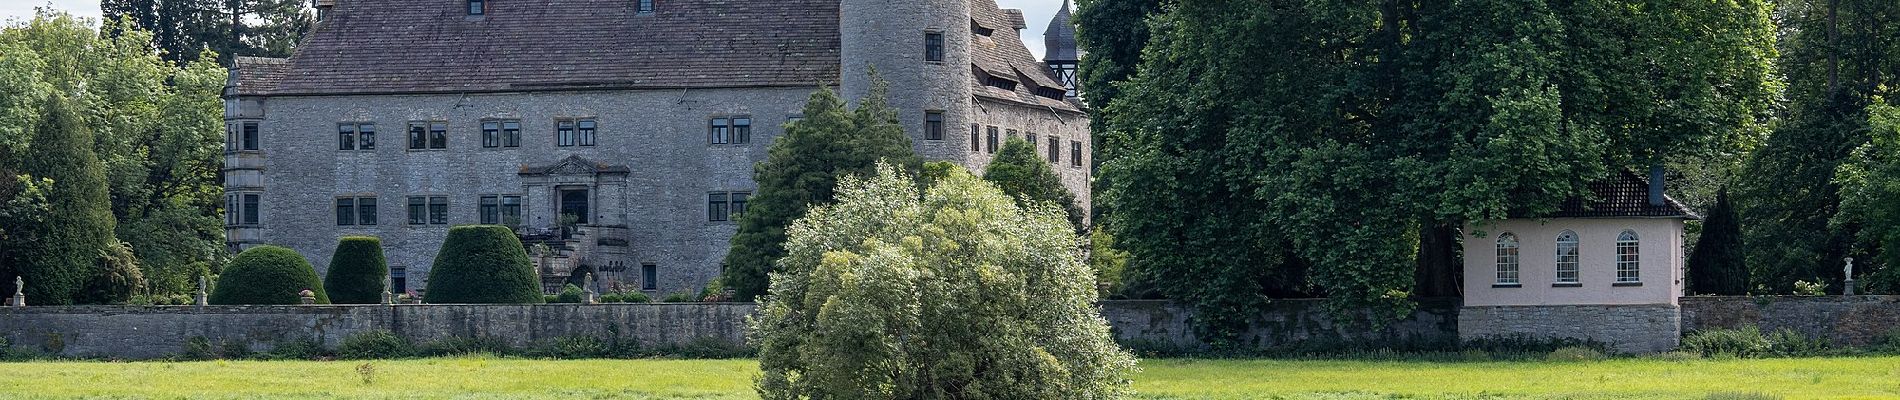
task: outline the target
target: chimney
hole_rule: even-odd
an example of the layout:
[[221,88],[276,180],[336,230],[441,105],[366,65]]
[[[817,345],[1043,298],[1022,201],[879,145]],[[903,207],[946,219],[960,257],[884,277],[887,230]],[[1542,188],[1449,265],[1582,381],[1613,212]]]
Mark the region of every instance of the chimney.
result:
[[1664,199],[1664,167],[1659,164],[1651,166],[1648,190],[1648,198],[1650,206],[1661,206],[1665,204]]
[[313,5],[316,10],[316,18],[319,23],[327,20],[330,13],[336,5],[337,0],[313,0]]

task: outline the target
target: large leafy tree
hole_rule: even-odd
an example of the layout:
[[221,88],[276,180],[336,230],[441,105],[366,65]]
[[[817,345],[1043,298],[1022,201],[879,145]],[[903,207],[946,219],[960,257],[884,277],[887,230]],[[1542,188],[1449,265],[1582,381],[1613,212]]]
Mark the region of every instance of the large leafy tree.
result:
[[1035,146],[1019,138],[1011,137],[984,170],[983,178],[1001,188],[1005,194],[1018,199],[1026,205],[1037,202],[1051,203],[1063,209],[1078,234],[1085,233],[1084,212],[1076,204],[1074,195],[1064,186],[1047,161],[1037,156]]
[[1767,72],[1774,53],[1767,7],[1758,1],[1722,2],[1662,1],[1645,8],[1614,1],[1477,0],[1431,3],[1399,1],[1337,3],[1234,1],[1181,2],[1155,19],[1139,75],[1127,84],[1106,113],[1117,136],[1127,138],[1119,157],[1104,166],[1114,225],[1132,256],[1131,273],[1202,309],[1202,336],[1217,342],[1237,334],[1274,279],[1293,279],[1330,298],[1335,306],[1378,310],[1386,318],[1405,315],[1418,288],[1419,260],[1451,254],[1449,228],[1511,216],[1549,213],[1613,169],[1644,167],[1732,146],[1760,134],[1762,118],[1778,87]]
[[206,55],[217,57],[221,65],[228,65],[234,56],[289,57],[296,43],[314,24],[314,16],[309,9],[307,0],[103,0],[100,5],[104,16],[109,19],[128,18],[139,28],[154,33],[149,38],[151,44],[160,49],[168,61],[194,61]]
[[27,23],[0,29],[0,131],[0,172],[13,179],[0,179],[0,215],[31,219],[44,214],[31,211],[46,206],[38,200],[48,183],[43,178],[19,175],[19,165],[38,150],[31,149],[21,127],[32,127],[40,120],[39,100],[54,94],[67,96],[85,125],[95,133],[90,146],[98,156],[109,190],[106,204],[118,221],[116,237],[126,242],[137,256],[151,291],[163,294],[185,294],[193,290],[193,283],[223,256],[218,177],[222,131],[221,91],[226,73],[209,60],[179,64],[163,60],[150,44],[153,36],[122,21],[109,21],[99,29],[67,14],[44,11]]
[[1780,3],[1781,74],[1788,77],[1787,104],[1772,135],[1749,160],[1735,196],[1748,246],[1746,254],[1754,286],[1769,293],[1791,293],[1795,281],[1841,282],[1842,258],[1877,259],[1878,249],[1855,245],[1864,223],[1876,222],[1842,214],[1843,193],[1837,173],[1854,158],[1855,150],[1870,142],[1870,109],[1878,98],[1893,99],[1900,95],[1900,24],[1900,3],[1882,0],[1790,0]]
[[[42,116],[35,125],[31,147],[35,155],[25,158],[21,172],[50,181],[44,197],[48,214],[37,223],[21,225],[10,224],[7,245],[0,249],[0,276],[23,276],[29,283],[24,290],[28,298],[40,304],[71,304],[80,298],[82,288],[94,278],[96,262],[117,243],[112,234],[116,223],[109,207],[108,189],[100,160],[93,150],[93,133],[70,103],[61,95],[46,97]],[[10,288],[13,279],[6,279]]]
[[745,212],[738,217],[739,228],[725,261],[726,266],[721,278],[724,287],[731,290],[738,301],[749,301],[765,293],[777,260],[785,255],[786,228],[812,206],[832,203],[837,182],[844,176],[869,174],[881,159],[914,171],[918,170],[920,163],[908,138],[897,123],[895,111],[886,103],[887,85],[874,77],[874,87],[855,110],[848,109],[842,99],[829,89],[822,89],[812,95],[806,104],[802,120],[788,124],[784,134],[772,143],[766,160],[755,167],[754,179],[758,186]]
[[1104,399],[1127,397],[1134,359],[1114,343],[1104,320],[1096,312],[1095,278],[1079,258],[1072,229],[1061,209],[1047,203],[1021,207],[1002,191],[958,168],[925,190],[890,166],[867,178],[846,178],[839,187],[837,203],[815,208],[791,227],[788,254],[754,325],[753,340],[761,349],[759,392],[766,399],[952,399],[975,398]]

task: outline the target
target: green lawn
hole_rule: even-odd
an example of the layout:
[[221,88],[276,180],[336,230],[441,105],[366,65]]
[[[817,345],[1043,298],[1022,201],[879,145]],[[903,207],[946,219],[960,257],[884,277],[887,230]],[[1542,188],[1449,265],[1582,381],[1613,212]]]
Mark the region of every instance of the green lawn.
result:
[[[1141,398],[1170,399],[1510,399],[1742,399],[1765,398],[1808,399],[1900,399],[1900,357],[1706,361],[1675,361],[1631,359],[1575,363],[1519,362],[1410,362],[1157,359],[1144,361],[1134,384]],[[365,384],[357,368],[366,362],[246,361],[119,363],[91,362],[0,363],[0,399],[75,398],[250,398],[603,399],[645,399],[649,398],[734,399],[752,398],[749,383],[757,368],[751,360],[609,360],[557,361],[476,357],[369,362],[373,382]],[[1766,394],[1771,396],[1709,396],[1714,393]]]

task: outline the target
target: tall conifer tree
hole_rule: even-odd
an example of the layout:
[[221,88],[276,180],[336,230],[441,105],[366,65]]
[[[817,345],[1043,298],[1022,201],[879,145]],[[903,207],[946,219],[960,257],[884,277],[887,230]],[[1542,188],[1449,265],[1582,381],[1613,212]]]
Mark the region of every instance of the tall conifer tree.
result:
[[10,228],[8,244],[0,247],[0,262],[24,276],[26,283],[25,293],[29,301],[41,304],[72,304],[84,284],[93,277],[95,264],[116,240],[113,234],[116,222],[111,211],[103,165],[93,150],[93,133],[63,96],[54,95],[47,98],[31,144],[32,156],[23,158],[23,173],[53,182],[44,192],[48,213],[42,223]]

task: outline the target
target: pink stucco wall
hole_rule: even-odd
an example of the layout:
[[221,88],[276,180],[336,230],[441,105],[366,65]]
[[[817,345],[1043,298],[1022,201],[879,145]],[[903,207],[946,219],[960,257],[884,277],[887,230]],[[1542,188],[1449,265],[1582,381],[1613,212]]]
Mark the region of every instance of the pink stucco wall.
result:
[[[1683,292],[1683,219],[1516,219],[1467,225],[1464,231],[1464,305],[1469,306],[1675,304]],[[1579,279],[1581,287],[1556,287],[1555,250],[1557,236],[1567,228],[1579,236]],[[1641,286],[1616,286],[1616,239],[1623,230],[1632,230],[1639,235],[1640,274]],[[1507,232],[1518,236],[1520,287],[1496,287],[1496,246],[1499,235]]]

